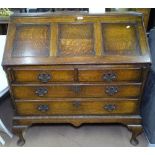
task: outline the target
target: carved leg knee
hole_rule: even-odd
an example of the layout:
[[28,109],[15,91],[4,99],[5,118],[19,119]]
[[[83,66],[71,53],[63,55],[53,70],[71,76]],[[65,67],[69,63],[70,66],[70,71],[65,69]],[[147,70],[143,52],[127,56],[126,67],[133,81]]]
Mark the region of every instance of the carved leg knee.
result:
[[139,144],[139,141],[137,140],[137,136],[142,133],[143,130],[142,125],[127,125],[128,129],[132,132],[132,137],[131,135],[130,143],[135,146]]
[[17,143],[18,146],[23,146],[25,144],[25,140],[23,136],[23,131],[28,127],[26,126],[14,126],[13,129],[13,133],[20,138],[18,139]]

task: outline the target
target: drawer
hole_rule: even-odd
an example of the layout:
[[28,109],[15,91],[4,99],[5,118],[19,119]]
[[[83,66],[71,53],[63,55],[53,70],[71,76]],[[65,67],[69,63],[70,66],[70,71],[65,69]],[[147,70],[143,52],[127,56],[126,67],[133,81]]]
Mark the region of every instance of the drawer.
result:
[[107,98],[112,97],[116,98],[117,97],[128,97],[135,98],[139,97],[141,89],[141,85],[140,83],[137,83],[133,84],[115,84],[111,85],[103,84],[64,84],[38,85],[13,85],[12,88],[15,99],[37,99],[46,98],[50,98],[69,97],[67,98],[73,97],[71,98],[78,97],[82,98],[91,97],[105,97]]
[[70,101],[60,100],[62,101],[57,101],[31,102],[33,101],[17,102],[16,104],[17,114],[20,115],[74,115],[95,114],[101,115],[120,114],[135,114],[139,113],[138,108],[139,107],[138,100],[126,100],[116,101],[118,100],[112,101],[101,101],[103,100],[95,101],[90,101],[92,100],[84,101],[77,101],[79,100],[74,101]]
[[73,66],[68,66],[64,67],[60,66],[41,66],[39,67],[19,67],[13,68],[13,72],[14,82],[40,83],[57,82],[72,82],[78,79],[78,81],[83,82],[117,82],[121,81],[136,82],[140,82],[141,80],[141,76],[142,72],[141,68],[111,68],[99,67],[77,67],[78,75]]
[[14,82],[18,82],[39,83],[58,82],[70,82],[74,81],[74,69],[71,67],[48,67],[30,68],[23,68],[23,69],[19,67],[20,68],[17,68],[13,69]]
[[79,81],[84,82],[89,81],[96,82],[94,81],[103,82],[111,82],[124,81],[135,82],[139,82],[141,81],[141,77],[142,71],[140,68],[114,68],[104,69],[100,67],[94,67],[90,68],[86,68],[88,69],[83,68],[79,68],[78,72],[79,76]]

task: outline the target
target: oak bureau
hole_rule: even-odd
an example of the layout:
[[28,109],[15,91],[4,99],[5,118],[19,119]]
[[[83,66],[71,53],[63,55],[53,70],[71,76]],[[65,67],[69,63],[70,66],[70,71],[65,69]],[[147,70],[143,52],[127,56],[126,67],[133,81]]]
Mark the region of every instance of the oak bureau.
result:
[[69,123],[75,126],[79,126],[84,123],[119,123],[125,125],[132,133],[130,142],[134,145],[138,144],[137,136],[142,132],[142,119],[140,113],[140,107],[143,95],[143,91],[151,63],[142,14],[133,13],[120,13],[90,14],[31,14],[13,15],[10,19],[4,55],[2,64],[7,76],[10,88],[10,92],[15,112],[13,119],[13,131],[19,138],[18,145],[23,145],[25,142],[23,135],[23,131],[28,127],[34,124],[41,123]]

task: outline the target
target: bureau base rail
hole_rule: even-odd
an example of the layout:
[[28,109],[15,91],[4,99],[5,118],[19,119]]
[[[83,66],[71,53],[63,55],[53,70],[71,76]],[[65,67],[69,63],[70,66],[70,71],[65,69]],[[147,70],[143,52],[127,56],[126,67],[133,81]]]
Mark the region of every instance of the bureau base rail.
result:
[[71,124],[76,127],[78,127],[82,125],[82,124],[99,123],[116,123],[125,125],[132,133],[131,140],[130,138],[130,142],[132,145],[136,145],[139,143],[137,139],[137,137],[143,130],[141,123],[142,123],[142,119],[141,116],[137,115],[127,116],[101,116],[97,115],[93,116],[85,115],[87,116],[81,115],[83,116],[77,116],[73,115],[75,116],[15,116],[13,119],[13,133],[19,137],[19,139],[17,143],[17,145],[21,146],[25,144],[25,140],[23,136],[23,131],[29,127],[35,124],[54,123],[67,123]]

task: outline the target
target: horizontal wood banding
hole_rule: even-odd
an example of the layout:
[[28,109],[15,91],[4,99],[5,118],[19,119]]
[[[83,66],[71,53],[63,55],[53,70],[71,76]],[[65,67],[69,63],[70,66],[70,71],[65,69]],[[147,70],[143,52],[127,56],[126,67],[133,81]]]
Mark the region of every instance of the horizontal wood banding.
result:
[[[97,100],[99,101],[93,101],[89,100],[89,101],[65,101],[48,101],[40,102],[42,101],[36,102],[18,102],[16,105],[17,110],[17,114],[22,115],[62,115],[73,115],[92,114],[92,115],[99,114],[97,115],[103,114],[107,115],[116,114],[138,114],[138,106],[139,108],[138,100],[128,100],[116,101],[118,100],[111,102],[107,101],[103,101]],[[105,107],[108,105],[113,105],[117,108],[110,111],[108,111]],[[43,105],[48,107],[48,110],[46,111],[41,111],[38,108]],[[80,105],[76,105],[77,102]]]
[[82,123],[115,123],[132,124],[140,124],[142,123],[142,119],[140,115],[128,115],[122,116],[118,115],[114,116],[95,116],[89,115],[83,116],[85,115],[81,115],[79,116],[16,116],[13,118],[13,122],[14,124],[23,125],[32,125],[34,123]]
[[[40,67],[33,68],[35,67],[26,68],[18,67],[13,69],[14,81],[15,82],[21,82],[38,83],[42,83],[38,78],[39,75],[42,74],[47,74],[51,77],[49,81],[48,79],[48,82],[68,82],[75,81],[75,79],[78,79],[79,82],[115,82],[120,81],[133,82],[139,82],[141,81],[141,77],[142,71],[140,68],[108,68],[94,67],[90,68],[86,66],[87,67],[84,67],[74,68],[74,66],[66,67],[56,66],[51,68],[47,66],[47,68],[38,68]],[[109,78],[109,74],[110,76],[111,74],[115,76],[115,78],[110,80],[111,79],[105,79],[105,77]],[[25,73],[27,72],[28,74]]]
[[[44,83],[42,82],[38,79],[38,76],[41,74],[48,74],[50,76],[50,80],[47,81],[50,82],[69,82],[74,81],[74,69],[56,69],[50,70],[46,69],[48,70],[43,69],[45,70],[39,69],[41,70],[36,69],[38,70],[15,70],[13,71],[15,79],[14,83],[15,82],[21,82],[38,83]],[[26,74],[27,73],[29,74]]]
[[[127,84],[110,84],[112,85],[104,84],[54,84],[26,85],[12,85],[12,89],[14,94],[15,99],[44,99],[64,97],[80,98],[80,97],[84,98],[91,97],[104,97],[108,98],[110,97],[117,98],[121,97],[128,98],[136,98],[140,96],[141,84],[142,83],[136,83],[132,84],[131,83]],[[42,96],[41,97],[36,94],[36,90],[40,89],[41,88],[45,89],[49,92],[47,92]],[[110,90],[108,89],[112,87],[113,87],[117,89],[117,92],[112,95],[110,95],[105,91]]]
[[[134,68],[116,68],[118,69],[111,68],[103,69],[96,67],[97,68],[87,69],[79,69],[79,81],[85,82],[88,81],[94,81],[105,82],[122,81],[131,81],[140,82],[141,80],[141,76],[142,70]],[[115,76],[116,77],[111,80],[109,78],[109,80],[105,78],[109,73],[109,75],[111,74]]]

